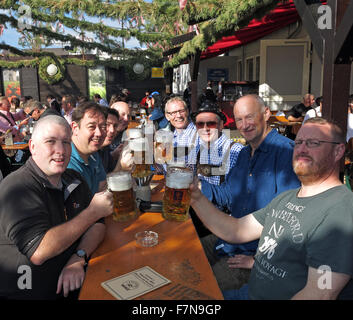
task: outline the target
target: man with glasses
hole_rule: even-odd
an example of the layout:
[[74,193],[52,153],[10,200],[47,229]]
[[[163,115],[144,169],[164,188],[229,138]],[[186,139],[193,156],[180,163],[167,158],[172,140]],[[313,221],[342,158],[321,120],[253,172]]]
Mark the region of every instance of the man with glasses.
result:
[[185,102],[182,98],[178,97],[173,97],[166,102],[165,109],[165,117],[175,129],[174,132],[174,139],[173,141],[176,152],[175,156],[175,160],[185,162],[187,165],[189,162],[189,152],[196,146],[196,142],[197,134],[196,128],[192,121],[190,121],[189,114],[187,106]]
[[[214,233],[230,242],[241,243],[260,239],[249,283],[249,299],[352,299],[353,253],[353,194],[339,179],[340,162],[345,152],[345,138],[341,129],[334,123],[322,118],[311,118],[306,121],[297,134],[292,162],[294,170],[301,183],[300,187],[280,194],[264,208],[240,218],[227,216],[215,209],[200,192],[195,184],[191,186],[191,204],[201,219]],[[228,291],[223,293],[226,299],[239,298],[239,293],[243,293],[247,290],[245,286],[241,291]]]
[[[267,123],[271,112],[258,95],[246,95],[237,100],[234,106],[234,117],[237,128],[249,144],[240,151],[236,164],[227,175],[224,183],[219,186],[212,185],[205,180],[201,180],[202,192],[208,200],[221,206],[230,208],[231,215],[236,218],[240,218],[266,206],[272,199],[282,192],[299,186],[299,182],[293,171],[291,164],[294,142],[278,133],[275,129],[271,130]],[[221,290],[235,289],[239,288],[248,281],[258,243],[256,240],[240,244],[233,244],[212,234],[202,239],[202,243]]]

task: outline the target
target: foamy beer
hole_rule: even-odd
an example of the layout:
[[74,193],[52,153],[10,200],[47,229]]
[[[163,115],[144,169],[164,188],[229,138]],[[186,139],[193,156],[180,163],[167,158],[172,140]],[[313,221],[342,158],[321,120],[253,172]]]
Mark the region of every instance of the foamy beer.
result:
[[144,137],[143,136],[143,134],[142,129],[136,128],[132,128],[127,130],[127,136],[129,140],[140,138]]
[[168,220],[180,221],[184,221],[188,219],[188,216],[190,204],[190,192],[189,187],[193,180],[193,174],[192,170],[188,168],[174,167],[169,167],[167,171],[165,191],[163,201],[163,217]]
[[108,188],[113,195],[114,205],[113,219],[116,221],[127,221],[132,219],[136,217],[138,213],[134,197],[133,188],[132,178],[130,172],[116,172],[107,175],[107,180]]
[[155,162],[159,164],[167,163],[171,161],[173,158],[173,142],[174,134],[170,131],[160,130],[156,132],[155,137],[155,149],[154,147],[155,155]]
[[138,138],[129,141],[129,147],[133,155],[134,159],[135,167],[131,175],[135,178],[145,177],[151,174],[151,170],[150,166],[151,165],[146,163],[146,153],[145,138]]

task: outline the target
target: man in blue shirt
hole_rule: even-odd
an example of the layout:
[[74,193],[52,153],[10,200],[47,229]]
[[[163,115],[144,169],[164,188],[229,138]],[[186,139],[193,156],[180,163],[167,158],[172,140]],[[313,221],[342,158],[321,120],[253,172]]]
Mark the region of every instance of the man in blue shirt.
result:
[[106,137],[106,126],[107,112],[103,107],[93,102],[85,102],[76,107],[72,115],[72,153],[68,167],[77,171],[84,177],[93,195],[94,194],[105,189],[106,185],[106,173],[101,158],[98,153]]
[[[238,218],[245,216],[254,211],[264,207],[281,192],[298,187],[300,184],[293,170],[291,163],[294,145],[293,141],[279,134],[268,126],[267,122],[270,116],[270,111],[261,98],[256,95],[247,95],[237,100],[234,109],[235,122],[239,131],[249,144],[240,151],[236,164],[230,171],[222,185],[216,186],[201,180],[202,192],[210,201],[215,202],[219,205],[231,208],[231,215]],[[254,262],[253,258],[258,244],[257,240],[242,244],[230,244],[218,238],[212,234],[202,239],[202,243],[219,284],[221,290],[237,289],[247,282]]]

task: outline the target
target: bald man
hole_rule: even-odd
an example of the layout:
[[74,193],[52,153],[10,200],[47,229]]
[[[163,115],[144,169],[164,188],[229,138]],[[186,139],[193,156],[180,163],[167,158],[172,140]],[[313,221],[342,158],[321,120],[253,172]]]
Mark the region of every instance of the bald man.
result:
[[118,129],[117,128],[118,133],[116,138],[112,144],[112,149],[115,149],[121,142],[124,131],[127,129],[130,121],[130,110],[129,106],[126,102],[120,101],[113,103],[110,108],[117,110],[119,114],[119,118]]
[[[211,201],[231,209],[231,216],[238,218],[243,217],[254,211],[265,207],[275,196],[284,191],[298,187],[300,183],[295,174],[291,165],[294,142],[278,133],[275,129],[271,129],[268,124],[270,110],[258,95],[246,95],[237,100],[233,110],[236,127],[249,144],[239,152],[237,161],[226,177],[226,181],[219,186],[211,185],[205,181],[201,181],[203,194]],[[239,244],[233,244],[212,234],[202,239],[202,243],[219,285],[222,290],[237,289],[247,282],[254,262],[254,257],[258,244],[257,240],[247,242]]]
[[6,177],[0,184],[0,257],[0,270],[0,298],[19,299],[56,299],[80,288],[83,282],[85,274],[84,270],[89,257],[104,237],[105,227],[102,218],[109,215],[113,212],[112,195],[108,192],[96,193],[93,198],[86,182],[76,171],[67,168],[71,153],[71,128],[65,119],[59,116],[48,116],[39,120],[35,126],[29,146],[32,155],[23,167]]

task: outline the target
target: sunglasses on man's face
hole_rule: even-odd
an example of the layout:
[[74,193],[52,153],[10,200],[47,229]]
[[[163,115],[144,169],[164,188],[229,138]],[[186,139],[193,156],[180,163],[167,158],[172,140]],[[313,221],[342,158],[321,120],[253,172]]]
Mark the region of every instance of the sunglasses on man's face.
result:
[[217,127],[218,125],[219,124],[215,121],[206,121],[208,122],[198,121],[200,122],[196,122],[195,124],[197,128],[197,129],[201,129],[204,128],[205,125],[209,128],[213,129]]

